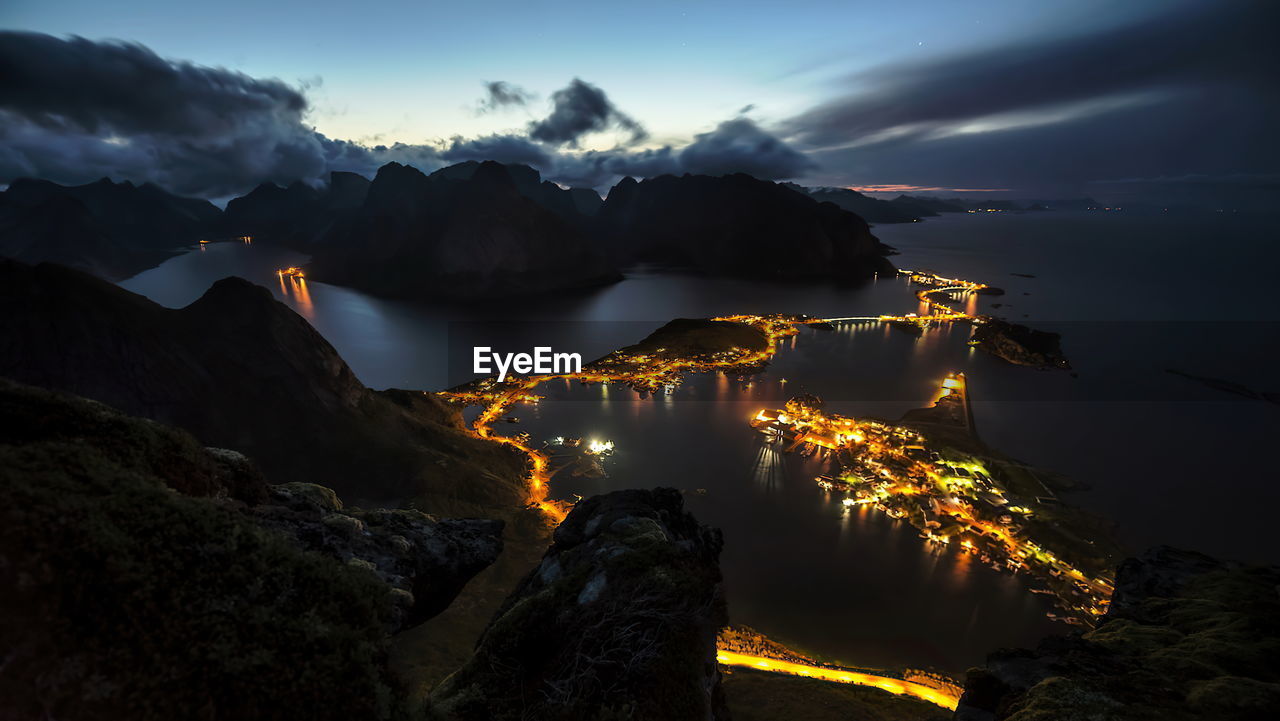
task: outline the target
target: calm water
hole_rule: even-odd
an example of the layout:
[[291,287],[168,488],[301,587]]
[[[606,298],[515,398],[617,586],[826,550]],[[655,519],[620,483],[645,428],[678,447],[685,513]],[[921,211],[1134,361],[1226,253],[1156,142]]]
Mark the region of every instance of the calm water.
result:
[[[519,411],[522,429],[539,438],[561,435],[614,440],[618,446],[604,479],[557,477],[553,485],[561,495],[663,485],[689,489],[688,504],[701,519],[725,530],[724,562],[732,617],[810,653],[857,665],[929,665],[958,673],[998,646],[1027,644],[1062,627],[1045,620],[1046,605],[1013,577],[990,570],[957,553],[927,549],[910,526],[866,509],[848,514],[812,482],[816,461],[774,453],[745,423],[751,414],[803,390],[820,394],[835,411],[892,418],[924,402],[948,370],[967,372],[982,438],[1009,454],[1091,483],[1076,500],[1117,521],[1120,534],[1136,549],[1159,541],[1244,559],[1276,561],[1266,535],[1280,480],[1269,452],[1280,428],[1280,407],[1240,399],[1163,372],[1172,367],[1269,390],[1279,338],[1259,271],[1278,267],[1272,227],[1236,217],[1195,220],[1047,213],[1022,215],[952,216],[875,231],[903,253],[894,262],[1005,287],[1006,296],[982,298],[980,309],[1061,332],[1077,375],[1015,368],[966,347],[966,328],[916,338],[879,326],[844,326],[835,332],[807,331],[782,349],[769,371],[747,383],[718,374],[693,378],[673,394],[643,401],[625,389],[552,384],[545,403]],[[883,279],[862,288],[763,284],[641,272],[597,292],[545,301],[466,306],[389,301],[325,284],[281,285],[273,270],[306,258],[274,247],[225,244],[186,254],[121,284],[169,306],[185,306],[221,276],[238,275],[263,284],[315,325],[370,387],[440,388],[468,379],[472,344],[513,351],[548,344],[592,358],[638,339],[671,318],[750,312],[794,312],[831,317],[914,310],[913,292],[899,279]]]

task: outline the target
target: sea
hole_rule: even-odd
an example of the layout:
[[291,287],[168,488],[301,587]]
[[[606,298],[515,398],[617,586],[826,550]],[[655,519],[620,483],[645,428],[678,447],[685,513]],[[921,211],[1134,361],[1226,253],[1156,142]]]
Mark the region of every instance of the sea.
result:
[[[495,430],[529,433],[535,443],[561,437],[614,442],[602,478],[561,472],[550,483],[556,496],[568,499],[625,488],[672,487],[684,490],[687,508],[725,535],[722,563],[731,618],[816,658],[851,666],[932,669],[958,676],[995,648],[1032,645],[1044,635],[1074,630],[1049,618],[1047,597],[1030,593],[1027,579],[989,568],[969,555],[926,543],[910,525],[867,507],[850,510],[813,481],[828,469],[822,459],[781,452],[748,426],[749,417],[803,392],[818,395],[834,413],[892,419],[927,403],[947,372],[965,372],[980,439],[1017,460],[1068,476],[1086,486],[1066,499],[1107,519],[1132,553],[1162,543],[1248,562],[1280,562],[1271,514],[1280,504],[1276,449],[1280,433],[1280,406],[1253,395],[1276,391],[1280,330],[1271,275],[1280,271],[1275,218],[1224,213],[1195,216],[1048,211],[943,215],[915,223],[877,226],[872,231],[897,250],[895,266],[983,282],[1006,292],[970,298],[970,309],[1060,334],[1071,369],[1045,370],[1014,366],[968,346],[969,327],[955,324],[917,337],[875,322],[851,321],[785,339],[766,372],[750,377],[719,373],[695,374],[670,391],[643,398],[625,387],[551,382],[541,403],[513,409],[520,421]],[[839,319],[918,311],[918,302],[904,277],[887,275],[857,286],[821,282],[781,283],[705,277],[652,267],[631,268],[622,282],[588,291],[534,300],[453,303],[395,300],[313,281],[281,278],[276,269],[306,263],[305,254],[260,243],[215,243],[187,252],[120,284],[165,306],[182,307],[199,297],[218,279],[235,274],[262,285],[306,319],[334,346],[366,386],[440,390],[470,380],[475,346],[512,353],[542,346],[592,359],[639,340],[674,317],[701,318],[746,313],[791,313]],[[787,253],[789,239],[780,236],[776,253]]]

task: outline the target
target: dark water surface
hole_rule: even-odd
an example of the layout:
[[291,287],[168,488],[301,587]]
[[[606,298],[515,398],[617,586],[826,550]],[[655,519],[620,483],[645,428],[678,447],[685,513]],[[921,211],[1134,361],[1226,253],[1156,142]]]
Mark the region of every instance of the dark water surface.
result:
[[[802,390],[819,394],[838,412],[894,417],[925,402],[947,371],[967,373],[981,437],[999,450],[1092,484],[1075,500],[1113,519],[1133,548],[1164,542],[1249,560],[1277,560],[1267,536],[1280,479],[1270,452],[1280,429],[1280,407],[1236,397],[1164,372],[1169,367],[1272,391],[1278,337],[1264,272],[1278,267],[1273,228],[1256,220],[1233,217],[1186,219],[1099,214],[954,215],[875,231],[902,252],[894,263],[1002,286],[1008,294],[978,300],[980,310],[1059,332],[1077,375],[1017,368],[967,347],[964,326],[916,338],[876,325],[844,325],[834,332],[805,331],[781,350],[768,372],[747,382],[720,374],[693,377],[673,393],[642,401],[624,388],[551,384],[541,405],[516,410],[523,422],[509,427],[543,439],[558,435],[615,441],[606,479],[557,477],[552,485],[561,496],[656,485],[684,488],[692,511],[725,532],[724,566],[732,617],[813,654],[859,666],[930,665],[957,674],[997,646],[1033,644],[1042,634],[1067,628],[1044,618],[1047,605],[1016,578],[993,571],[958,553],[927,548],[909,525],[865,508],[848,513],[811,481],[822,470],[814,459],[778,454],[746,426],[749,416]],[[263,245],[219,244],[181,256],[121,284],[169,306],[186,305],[218,278],[237,274],[264,285],[312,322],[370,387],[441,388],[466,379],[473,343],[524,351],[538,343],[592,358],[638,339],[670,319],[750,312],[789,312],[831,317],[914,311],[915,297],[903,281],[889,277],[860,288],[759,283],[644,272],[592,293],[531,303],[435,304],[391,301],[320,283],[280,283],[274,269],[303,262],[306,256]]]

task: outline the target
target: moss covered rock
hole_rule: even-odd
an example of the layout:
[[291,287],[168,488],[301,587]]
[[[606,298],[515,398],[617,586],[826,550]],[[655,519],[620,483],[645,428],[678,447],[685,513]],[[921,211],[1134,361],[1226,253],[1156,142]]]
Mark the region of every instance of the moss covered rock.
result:
[[580,502],[556,530],[552,547],[506,602],[482,636],[472,659],[431,693],[431,714],[440,719],[702,719],[727,717],[715,655],[715,636],[726,620],[718,558],[722,543],[719,532],[702,526],[683,509],[683,499],[675,489],[617,491]]

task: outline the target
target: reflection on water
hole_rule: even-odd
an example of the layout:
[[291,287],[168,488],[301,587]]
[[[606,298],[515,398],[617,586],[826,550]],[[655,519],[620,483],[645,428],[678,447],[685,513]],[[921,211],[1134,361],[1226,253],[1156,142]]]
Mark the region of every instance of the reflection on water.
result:
[[757,486],[769,492],[776,490],[782,478],[783,472],[783,457],[773,445],[767,444],[761,444],[753,466],[751,475]]
[[[958,673],[996,646],[1032,644],[1042,633],[1063,629],[1043,618],[1048,606],[1014,578],[973,562],[967,554],[927,546],[910,525],[862,507],[847,509],[812,482],[824,470],[820,460],[782,454],[746,425],[747,417],[803,391],[819,394],[833,413],[892,418],[927,401],[946,372],[962,371],[968,376],[979,432],[988,443],[1027,462],[1061,471],[1093,485],[1083,501],[1119,523],[1135,547],[1164,542],[1250,559],[1267,552],[1271,508],[1280,498],[1265,474],[1279,414],[1268,404],[1240,402],[1162,372],[1169,366],[1256,385],[1270,378],[1275,353],[1263,352],[1275,326],[1253,325],[1247,333],[1211,332],[1207,325],[1115,325],[1116,317],[1139,321],[1268,317],[1270,289],[1239,281],[1233,267],[1275,267],[1277,251],[1259,228],[1046,214],[947,217],[875,230],[904,254],[894,261],[1005,287],[1007,294],[969,299],[980,312],[1063,321],[1064,346],[1078,377],[1012,367],[967,346],[967,328],[954,327],[917,338],[879,323],[844,323],[787,340],[768,373],[745,381],[719,373],[643,401],[625,387],[549,383],[547,402],[516,411],[535,440],[557,435],[617,441],[604,479],[556,477],[551,486],[562,496],[666,485],[689,490],[687,503],[700,519],[725,530],[723,564],[733,621],[753,625],[806,652],[855,665],[931,665]],[[547,331],[528,321],[565,321],[564,340],[587,360],[634,341],[671,318],[781,312],[837,317],[903,313],[917,302],[902,280],[888,277],[861,288],[752,282],[641,273],[596,292],[535,302],[456,305],[394,301],[316,282],[280,283],[275,269],[305,263],[305,255],[259,243],[216,243],[121,283],[172,308],[192,302],[219,278],[235,274],[263,285],[310,321],[370,387],[441,388],[449,384],[449,343],[468,345],[450,332],[461,321],[517,321],[509,333]],[[1201,496],[1206,477],[1257,503],[1203,505],[1190,525],[1182,499]],[[1188,269],[1185,258],[1200,257],[1205,237],[1214,237],[1234,255],[1230,262]],[[519,338],[525,350],[539,337]]]

